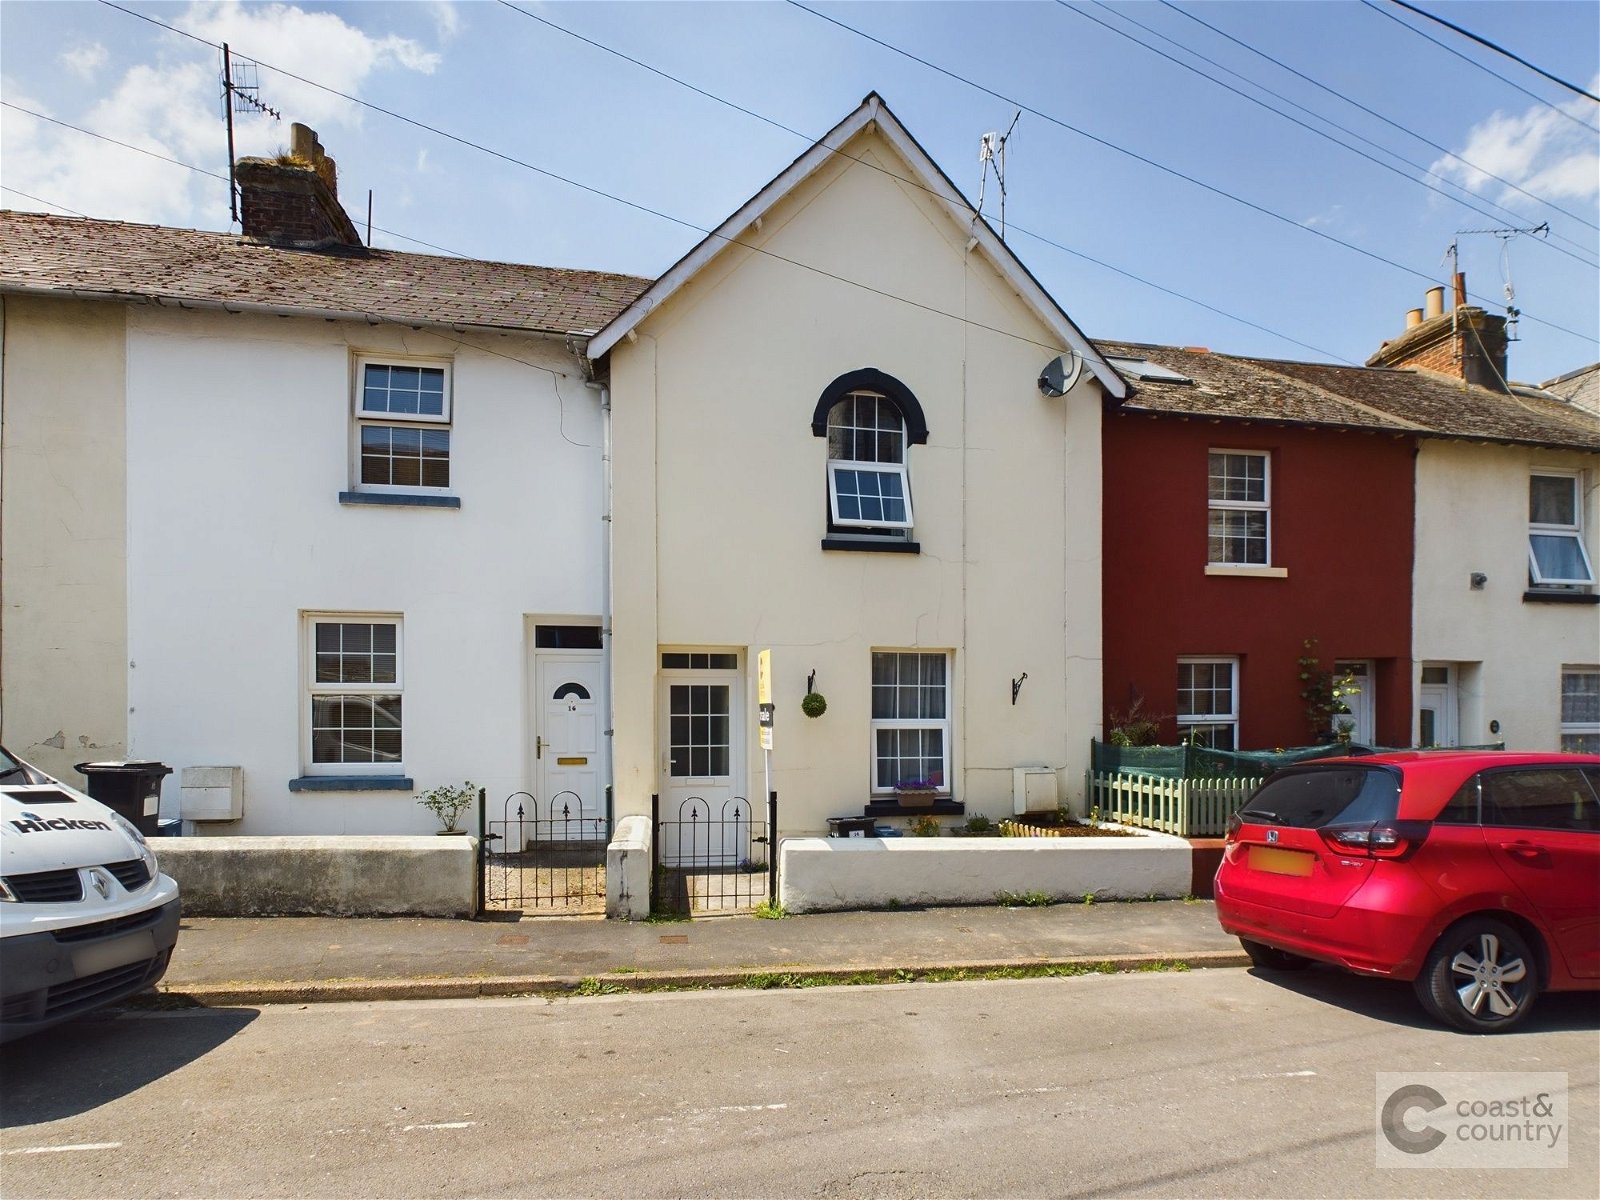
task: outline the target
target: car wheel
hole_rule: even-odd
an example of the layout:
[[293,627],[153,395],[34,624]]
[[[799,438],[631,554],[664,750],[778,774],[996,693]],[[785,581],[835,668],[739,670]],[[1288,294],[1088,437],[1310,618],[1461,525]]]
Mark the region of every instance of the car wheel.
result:
[[1310,965],[1310,959],[1258,942],[1241,938],[1241,945],[1255,967],[1271,971],[1295,971],[1304,969]]
[[1506,1031],[1520,1022],[1531,1008],[1539,991],[1538,964],[1525,938],[1505,922],[1489,918],[1469,918],[1446,931],[1430,951],[1423,970],[1414,982],[1414,990],[1425,1009],[1440,1021],[1469,1032],[1490,1033]]

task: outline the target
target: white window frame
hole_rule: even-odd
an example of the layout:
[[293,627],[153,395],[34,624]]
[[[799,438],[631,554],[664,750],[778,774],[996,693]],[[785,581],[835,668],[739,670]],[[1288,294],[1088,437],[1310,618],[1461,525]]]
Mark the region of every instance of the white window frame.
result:
[[1233,750],[1240,750],[1240,659],[1235,656],[1180,656],[1177,661],[1178,671],[1178,694],[1183,693],[1183,667],[1196,665],[1223,666],[1230,667],[1230,709],[1224,712],[1181,714],[1176,717],[1180,739],[1187,739],[1186,730],[1195,727],[1231,727],[1233,734]]
[[[952,767],[952,719],[954,692],[953,655],[950,651],[921,648],[895,648],[875,647],[870,652],[868,686],[869,738],[869,769],[870,793],[875,796],[894,795],[894,781],[882,786],[877,779],[877,735],[880,730],[939,730],[942,734],[942,784],[937,790],[943,794],[953,794]],[[945,664],[944,689],[944,718],[873,718],[871,658],[878,655],[942,657]]]
[[[828,448],[828,492],[831,524],[841,529],[884,530],[909,531],[914,527],[914,515],[907,459],[909,455],[909,437],[904,414],[890,397],[869,388],[859,388],[841,396],[830,409],[827,420]],[[862,397],[870,397],[894,411],[900,420],[900,445],[901,461],[893,462],[832,459],[832,432],[835,428],[833,413],[839,404]],[[904,520],[876,520],[842,517],[840,513],[838,477],[842,470],[898,478],[906,514]]]
[[[1534,587],[1588,587],[1594,584],[1594,569],[1584,542],[1582,473],[1574,470],[1547,468],[1535,468],[1530,471],[1529,482],[1530,507],[1528,553],[1530,580]],[[1532,486],[1534,478],[1558,478],[1566,480],[1571,485],[1574,521],[1570,524],[1537,523],[1532,520]],[[1573,541],[1586,575],[1581,578],[1546,577],[1543,573],[1533,548],[1533,540],[1535,536],[1552,537]]]
[[[302,613],[302,677],[304,681],[301,704],[302,764],[304,776],[403,776],[407,774],[404,761],[407,748],[405,734],[406,722],[403,714],[405,647],[403,620],[400,614],[361,612],[349,613],[317,611]],[[402,699],[401,739],[401,760],[397,762],[328,763],[314,761],[313,709],[315,698],[331,695],[399,695]],[[345,682],[318,683],[316,667],[316,631],[318,624],[387,624],[395,627],[396,679],[392,682],[355,683]]]
[[[1207,565],[1219,567],[1249,569],[1271,568],[1273,562],[1271,501],[1272,493],[1272,456],[1270,451],[1217,447],[1208,448],[1207,467]],[[1264,514],[1264,558],[1262,562],[1235,561],[1226,557],[1212,559],[1210,547],[1210,516],[1211,512],[1260,512]],[[1262,487],[1263,498],[1259,501],[1210,498],[1211,458],[1216,455],[1237,456],[1260,459],[1263,464]]]
[[1570,676],[1594,676],[1596,686],[1600,688],[1600,665],[1563,665],[1561,672],[1559,746],[1562,751],[1572,750],[1576,752],[1577,746],[1568,747],[1568,738],[1600,738],[1600,719],[1593,721],[1568,721],[1565,709],[1565,699],[1568,693],[1566,683]]
[[[352,393],[351,469],[352,490],[364,493],[454,495],[455,475],[453,424],[453,363],[449,358],[380,354],[357,354],[355,360]],[[449,466],[450,483],[446,485],[368,483],[363,480],[362,430],[368,427],[411,429],[444,429],[451,443],[446,459]],[[365,379],[368,366],[413,367],[442,371],[443,398],[441,414],[401,413],[367,409]]]

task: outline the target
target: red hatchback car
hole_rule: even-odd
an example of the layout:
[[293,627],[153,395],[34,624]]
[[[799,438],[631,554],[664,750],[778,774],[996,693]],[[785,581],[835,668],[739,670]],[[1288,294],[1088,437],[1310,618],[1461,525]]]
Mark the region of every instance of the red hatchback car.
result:
[[1222,927],[1238,937],[1254,963],[1263,969],[1292,970],[1320,960],[1363,974],[1410,980],[1423,1007],[1445,1023],[1473,1032],[1502,1032],[1523,1020],[1540,991],[1600,989],[1600,755],[1430,751],[1308,762],[1279,771],[1260,787],[1230,821],[1227,843],[1215,883],[1216,908]]

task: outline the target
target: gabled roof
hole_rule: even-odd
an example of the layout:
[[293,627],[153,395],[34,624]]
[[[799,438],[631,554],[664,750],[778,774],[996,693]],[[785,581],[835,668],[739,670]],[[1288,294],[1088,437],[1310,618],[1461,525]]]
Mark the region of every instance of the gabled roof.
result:
[[615,317],[650,283],[632,276],[443,257],[357,247],[305,250],[275,247],[230,234],[0,210],[0,292],[207,307],[469,329],[473,328],[586,336]]
[[912,183],[929,191],[971,224],[971,236],[978,240],[973,252],[982,252],[1053,335],[1081,356],[1109,394],[1120,399],[1127,391],[1126,383],[967,200],[874,91],[857,108],[686,254],[589,342],[589,357],[599,359],[724,250],[737,243],[744,232],[820,169],[857,135],[874,126],[910,167]]
[[1421,437],[1461,439],[1600,451],[1600,418],[1552,397],[1501,393],[1428,372],[1414,370],[1341,366],[1232,356],[1193,349],[1099,340],[1098,344],[1107,356],[1145,359],[1186,377],[1189,382],[1139,381],[1122,411],[1404,433]]

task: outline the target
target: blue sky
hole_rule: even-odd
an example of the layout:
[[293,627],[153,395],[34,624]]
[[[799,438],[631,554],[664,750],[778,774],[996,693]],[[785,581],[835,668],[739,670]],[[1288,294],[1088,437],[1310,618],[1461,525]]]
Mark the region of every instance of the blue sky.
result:
[[[454,3],[118,3],[259,62],[260,94],[284,119],[240,118],[240,153],[286,148],[289,120],[310,123],[340,167],[341,197],[360,227],[372,191],[376,245],[433,252],[398,235],[475,257],[657,275],[875,89],[970,198],[979,193],[978,140],[1024,109],[1007,148],[1008,242],[1089,335],[1287,358],[1363,362],[1447,272],[1452,240],[1477,302],[1503,312],[1507,271],[1523,316],[1510,364],[1513,378],[1540,381],[1600,358],[1600,106],[1385,0],[1293,3],[813,3],[692,3]],[[5,0],[0,9],[0,204],[216,230],[230,227],[225,186],[215,179],[29,115],[34,112],[215,173],[226,172],[216,50],[101,3]],[[1571,84],[1600,94],[1600,4],[1577,2],[1421,3],[1422,7],[1497,42]],[[1388,164],[1382,167],[1172,62],[1178,58]],[[550,173],[543,175],[285,76],[284,70]],[[1549,237],[1460,233],[1548,223]],[[991,178],[985,210],[997,221]]]

